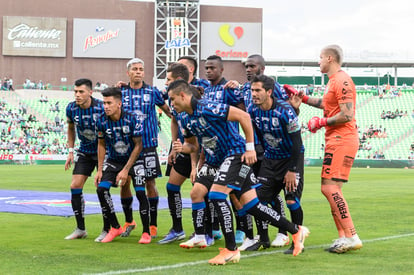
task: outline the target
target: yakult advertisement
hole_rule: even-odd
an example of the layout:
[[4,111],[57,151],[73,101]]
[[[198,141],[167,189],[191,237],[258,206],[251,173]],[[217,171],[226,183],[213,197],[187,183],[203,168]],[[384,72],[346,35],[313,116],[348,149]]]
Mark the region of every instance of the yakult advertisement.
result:
[[66,57],[66,42],[67,18],[30,17],[14,16],[3,16],[3,55],[20,56],[33,56],[56,57]]

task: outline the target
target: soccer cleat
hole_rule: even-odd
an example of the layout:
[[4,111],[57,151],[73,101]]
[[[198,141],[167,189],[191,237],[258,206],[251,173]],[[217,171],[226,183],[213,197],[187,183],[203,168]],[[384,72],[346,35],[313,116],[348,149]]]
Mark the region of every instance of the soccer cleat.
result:
[[245,247],[245,251],[257,251],[265,249],[270,248],[270,242],[266,242],[258,240],[254,240],[254,243],[250,246],[246,248]]
[[130,223],[126,222],[125,223],[123,227],[122,226],[123,232],[121,235],[121,237],[128,237],[132,231],[133,230],[136,228],[136,222],[134,220]]
[[299,226],[299,229],[297,233],[292,235],[292,240],[294,244],[293,256],[296,256],[303,252],[304,247],[304,243],[307,236],[308,237],[310,233],[310,232],[307,227],[303,226]]
[[157,236],[157,226],[151,225],[150,228],[150,235],[152,238],[156,238]]
[[323,250],[330,252],[330,250],[334,248],[336,246],[341,242],[343,238],[346,238],[344,237],[340,237],[337,239],[335,239],[330,247]]
[[343,237],[334,241],[334,242],[328,250],[329,252],[334,253],[340,254],[345,253],[348,251],[349,251],[349,244],[348,238]]
[[349,250],[356,250],[361,249],[363,245],[362,246],[362,242],[359,238],[358,235],[354,235],[353,237],[349,238],[347,238],[349,243],[348,251]]
[[257,242],[259,241],[254,239],[250,239],[246,237],[243,243],[239,248],[240,251],[245,251],[246,249],[247,248],[253,245]]
[[121,227],[119,228],[111,228],[107,235],[105,237],[101,242],[103,243],[107,243],[110,242],[116,237],[122,234],[123,231]]
[[278,233],[275,239],[271,244],[272,247],[282,247],[288,245],[290,241],[289,236],[284,235],[286,234]]
[[74,232],[64,238],[65,240],[80,239],[86,238],[88,234],[87,234],[86,230],[82,230],[78,228],[77,228],[73,231]]
[[[282,253],[287,254],[293,254],[294,248],[294,244],[293,241],[289,249],[286,250]],[[302,249],[302,254],[305,250],[306,249]]]
[[151,234],[149,234],[146,232],[144,232],[141,237],[139,241],[138,242],[138,243],[143,244],[147,244],[151,243],[151,239],[152,239],[150,235]]
[[236,244],[242,244],[244,240],[245,234],[244,232],[240,230],[236,230],[235,238]]
[[222,234],[221,230],[213,230],[212,233],[215,240],[220,240],[222,238]]
[[240,259],[240,253],[239,249],[234,250],[236,251],[231,251],[226,248],[219,248],[220,252],[217,256],[209,260],[208,263],[212,265],[224,265],[229,262],[238,263]]
[[177,233],[174,229],[170,229],[169,233],[165,236],[162,240],[158,241],[158,244],[165,244],[173,242],[178,240],[182,240],[185,238],[185,234],[184,231],[178,232]]
[[199,240],[195,237],[193,237],[193,238],[185,242],[181,243],[180,244],[179,246],[183,248],[189,249],[197,247],[201,249],[207,247],[207,243],[205,238]]
[[207,234],[205,235],[206,241],[207,246],[211,246],[215,244],[215,241],[213,237],[211,237]]
[[95,239],[94,241],[97,242],[102,242],[102,241],[106,236],[108,233],[107,231],[103,230],[100,235],[96,238]]

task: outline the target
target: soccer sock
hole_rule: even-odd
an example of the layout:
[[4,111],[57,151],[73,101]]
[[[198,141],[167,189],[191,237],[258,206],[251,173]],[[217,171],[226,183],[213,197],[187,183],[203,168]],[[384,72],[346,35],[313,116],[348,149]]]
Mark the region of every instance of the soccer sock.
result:
[[[284,202],[279,193],[273,202],[272,200],[272,204],[271,202],[272,207],[276,212],[281,214],[281,216],[286,217],[285,209],[284,206]],[[288,235],[286,230],[279,228],[278,233],[285,234],[283,235]]]
[[167,183],[166,189],[167,189],[168,198],[168,202],[171,218],[172,216],[173,228],[175,232],[179,232],[183,231],[182,222],[182,206],[181,191],[180,193],[181,186],[177,185],[174,185],[170,183]]
[[213,205],[212,222],[212,228],[215,232],[216,231],[220,230],[220,225],[218,215],[217,209],[214,207],[214,203]]
[[133,201],[133,197],[128,197],[130,198],[121,198],[121,203],[125,217],[125,221],[129,223],[131,223],[133,220],[133,212],[132,207]]
[[150,221],[150,225],[153,226],[157,226],[157,211],[159,200],[159,196],[155,197],[148,198],[149,204]]
[[238,210],[238,215],[240,220],[241,230],[245,233],[247,238],[252,239],[254,238],[253,233],[253,226],[252,217],[251,215],[246,213],[243,209],[239,209],[241,210]]
[[202,202],[192,203],[192,212],[193,224],[195,231],[196,234],[199,235],[205,234],[204,222],[206,205],[204,201]]
[[237,210],[235,205],[231,199],[231,204],[232,210],[234,214],[236,225],[236,230],[242,230],[242,226],[240,218],[238,214],[238,210]]
[[274,210],[265,205],[263,205],[259,202],[258,198],[255,198],[243,206],[243,208],[246,212],[251,214],[258,219],[271,224],[275,226],[283,229],[293,234],[297,233],[298,229],[297,225],[290,222]]
[[106,218],[112,227],[117,229],[121,227],[117,219],[113,203],[109,189],[111,187],[111,183],[109,182],[100,182],[98,187],[97,190],[98,197],[101,205],[102,211],[104,218]]
[[338,235],[340,236],[351,237],[357,233],[354,227],[347,203],[343,195],[340,187],[336,185],[322,185],[321,189],[323,193],[327,199],[330,205],[332,214],[336,225],[338,230]]
[[258,233],[260,237],[260,241],[265,242],[270,242],[268,232],[268,223],[258,218],[255,219],[255,220]]
[[145,188],[143,187],[135,187],[136,195],[137,198],[139,202],[139,208],[141,220],[143,227],[143,232],[149,233],[149,222],[150,224],[149,218],[150,220],[149,214],[149,210],[150,208],[148,199],[145,192]]
[[82,189],[71,189],[71,203],[74,215],[76,220],[77,226],[80,230],[85,230],[84,211],[85,207],[85,203],[82,191]]
[[233,225],[233,217],[231,209],[229,204],[227,200],[227,194],[213,191],[214,192],[209,192],[209,198],[212,202],[218,214],[218,217],[225,239],[226,248],[231,251],[235,251],[237,249],[234,232]]
[[291,204],[287,204],[287,206],[290,212],[291,218],[291,219],[294,224],[301,225],[303,224],[303,210],[301,206],[300,201],[299,199],[295,197],[295,203]]
[[204,226],[205,224],[205,234],[210,235],[208,236],[213,237],[212,229],[213,231],[212,224],[213,220],[214,206],[212,202],[208,199],[208,196],[205,196],[206,210],[205,217],[204,222],[205,220]]

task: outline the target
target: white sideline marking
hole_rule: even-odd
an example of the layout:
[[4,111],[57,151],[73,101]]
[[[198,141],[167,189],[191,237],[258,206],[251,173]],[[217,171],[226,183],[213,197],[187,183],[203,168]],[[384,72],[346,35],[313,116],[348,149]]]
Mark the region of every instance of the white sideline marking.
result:
[[[89,273],[85,275],[104,275],[123,274],[143,272],[151,272],[155,271],[166,270],[183,267],[191,266],[208,263],[208,260],[201,260],[199,261],[182,263],[178,264],[151,267],[138,269],[129,269],[125,270],[111,271],[100,273]],[[385,241],[400,238],[414,236],[414,233],[409,233],[407,234],[397,235],[378,238],[373,239],[369,240],[363,240],[362,239],[363,243],[368,243],[380,241]],[[285,251],[283,250],[275,250],[271,251],[253,253],[246,255],[241,255],[241,258],[248,258],[255,257],[263,255],[268,255],[282,253]],[[329,246],[331,244],[324,244],[320,245],[306,246],[306,250],[321,248]]]

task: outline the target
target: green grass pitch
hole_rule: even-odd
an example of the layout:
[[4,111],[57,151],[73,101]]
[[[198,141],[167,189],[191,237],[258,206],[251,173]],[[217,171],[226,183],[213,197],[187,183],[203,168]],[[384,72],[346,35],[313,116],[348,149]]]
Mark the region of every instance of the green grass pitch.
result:
[[[305,252],[297,257],[283,254],[283,249],[273,248],[256,252],[242,252],[240,263],[221,266],[209,266],[206,261],[218,254],[218,248],[224,246],[224,241],[220,240],[214,246],[203,249],[184,250],[175,243],[160,246],[156,243],[160,237],[148,245],[137,244],[142,229],[141,225],[127,238],[118,238],[108,244],[96,243],[92,240],[100,233],[102,225],[101,215],[87,215],[86,224],[89,235],[86,239],[69,241],[62,239],[75,228],[74,218],[6,213],[0,212],[0,274],[138,274],[146,272],[152,274],[237,274],[309,274],[412,274],[414,267],[413,255],[414,245],[414,170],[402,169],[371,169],[353,168],[349,183],[344,186],[343,191],[348,202],[358,232],[365,245],[361,250],[339,255],[327,253],[323,250],[336,238],[336,230],[331,217],[328,203],[320,192],[320,167],[305,167],[305,188],[302,201],[304,212],[304,224],[308,226],[311,233],[305,244]],[[1,165],[0,170],[0,189],[54,191],[68,192],[72,173],[64,171],[64,165],[25,166]],[[158,223],[159,235],[164,235],[170,228],[171,222],[168,210],[159,211]],[[183,214],[184,227],[188,236],[192,231],[191,210],[186,209]],[[156,180],[160,196],[166,196],[165,186],[168,179],[164,177]],[[84,193],[95,193],[93,182],[89,178]],[[183,197],[189,197],[190,183],[186,182],[182,189]],[[136,222],[140,225],[138,211],[133,211]],[[271,228],[269,236],[273,239],[276,232],[276,228]],[[124,219],[123,214],[119,212],[118,217],[123,224]],[[117,193],[118,189],[112,189],[111,193]]]

